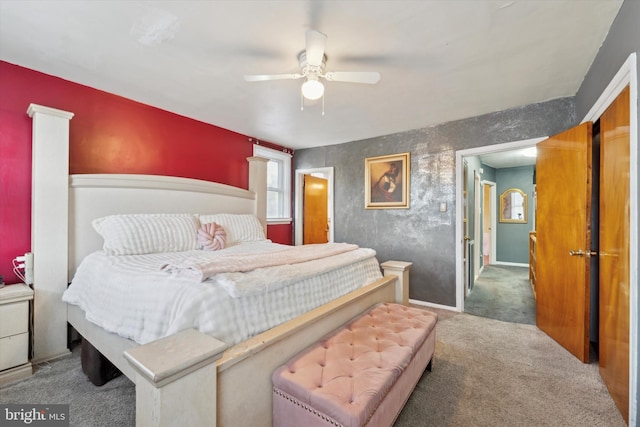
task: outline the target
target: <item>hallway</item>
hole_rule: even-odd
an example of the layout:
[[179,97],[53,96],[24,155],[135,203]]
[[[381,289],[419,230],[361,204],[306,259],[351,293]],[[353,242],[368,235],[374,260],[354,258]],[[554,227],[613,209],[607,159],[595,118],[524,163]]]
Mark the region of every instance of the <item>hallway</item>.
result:
[[536,311],[535,302],[529,281],[527,267],[519,267],[499,265],[486,265],[464,302],[464,312],[469,314],[508,322],[535,325],[536,321]]

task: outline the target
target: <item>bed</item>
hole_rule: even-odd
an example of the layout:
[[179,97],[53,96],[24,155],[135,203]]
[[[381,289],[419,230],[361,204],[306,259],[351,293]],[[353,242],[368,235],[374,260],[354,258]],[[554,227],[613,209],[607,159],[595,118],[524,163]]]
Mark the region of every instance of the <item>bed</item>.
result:
[[[271,409],[271,390],[270,373],[289,357],[309,345],[329,331],[346,322],[377,302],[384,301],[406,302],[406,289],[409,280],[403,272],[408,266],[402,263],[383,263],[388,275],[266,331],[239,342],[209,342],[213,350],[187,363],[182,356],[155,371],[148,366],[154,361],[139,362],[150,354],[141,352],[147,345],[155,354],[154,341],[147,338],[140,339],[145,345],[109,332],[86,320],[86,313],[77,305],[68,305],[68,321],[77,331],[137,385],[137,419],[142,424],[166,424],[170,419],[184,424],[186,414],[193,418],[189,421],[201,425],[205,418],[210,425],[230,426],[247,425],[270,425]],[[256,192],[191,179],[137,175],[75,175],[70,178],[70,278],[74,275],[79,264],[86,256],[102,246],[102,238],[92,229],[91,222],[106,215],[179,211],[214,213],[218,208],[237,214],[250,213],[258,217]],[[216,420],[211,419],[212,407],[211,402],[198,403],[203,396],[202,387],[211,387],[212,382],[217,385],[215,390]],[[179,342],[180,349],[186,351],[192,346],[200,350],[203,345],[201,336],[191,336]],[[207,363],[215,366],[215,379],[208,378],[200,365]],[[175,386],[180,390],[172,393],[171,387],[177,383],[176,378],[185,380],[192,391],[184,391],[184,385]],[[171,372],[172,381],[168,383],[160,372]],[[399,284],[395,275],[403,276],[404,282]],[[174,393],[178,394],[181,400],[174,399]],[[263,159],[250,159],[257,163]]]
[[143,345],[109,332],[86,319],[85,313],[78,306],[64,303],[62,296],[82,259],[103,247],[103,240],[93,229],[92,220],[118,214],[189,213],[208,213],[251,214],[256,216],[266,232],[266,159],[249,157],[249,190],[186,178],[140,175],[68,175],[68,142],[71,113],[31,103],[27,112],[33,119],[33,163],[32,250],[34,254],[34,360],[38,362],[67,354],[67,323],[136,384],[136,425],[271,426],[271,372],[292,356],[378,302],[408,302],[408,279],[411,263],[392,261],[381,263],[384,277],[237,344],[233,346],[190,328]]

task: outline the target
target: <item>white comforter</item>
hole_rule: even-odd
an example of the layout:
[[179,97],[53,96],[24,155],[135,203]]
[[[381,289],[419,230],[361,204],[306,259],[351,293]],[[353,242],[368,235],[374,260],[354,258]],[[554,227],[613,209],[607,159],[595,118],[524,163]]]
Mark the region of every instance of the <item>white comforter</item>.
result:
[[267,241],[241,244],[216,252],[202,251],[120,256],[109,256],[100,251],[89,255],[79,267],[71,284],[62,297],[66,303],[77,305],[85,311],[88,320],[110,331],[143,344],[191,327],[233,345],[380,278],[381,273],[373,250],[361,248],[338,255],[294,265],[260,268],[244,273],[220,273],[201,283],[188,278],[174,277],[161,270],[162,265],[183,263],[187,258],[204,262],[229,254],[253,257],[266,252],[282,250],[282,246]]

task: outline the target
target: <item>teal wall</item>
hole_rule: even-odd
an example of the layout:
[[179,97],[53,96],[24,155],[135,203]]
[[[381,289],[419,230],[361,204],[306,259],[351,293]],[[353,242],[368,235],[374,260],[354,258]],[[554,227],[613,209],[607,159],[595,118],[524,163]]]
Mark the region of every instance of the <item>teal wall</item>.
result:
[[503,223],[498,221],[496,233],[496,262],[503,262],[528,264],[529,260],[528,250],[529,244],[529,232],[533,230],[534,206],[534,190],[533,179],[534,165],[510,168],[496,169],[496,193],[497,203],[499,203],[499,197],[504,191],[510,188],[517,188],[523,191],[527,196],[527,223]]

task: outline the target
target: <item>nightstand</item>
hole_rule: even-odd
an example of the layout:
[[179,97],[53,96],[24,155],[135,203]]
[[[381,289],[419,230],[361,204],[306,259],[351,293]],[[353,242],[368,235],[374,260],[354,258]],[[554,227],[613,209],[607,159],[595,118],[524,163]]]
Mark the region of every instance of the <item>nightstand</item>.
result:
[[30,287],[23,284],[13,284],[0,288],[0,385],[30,376],[32,372],[32,366],[29,360],[29,342],[30,332],[29,328],[30,310],[30,303],[33,298],[34,292]]

